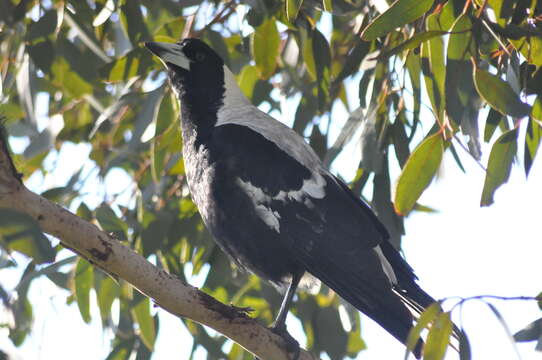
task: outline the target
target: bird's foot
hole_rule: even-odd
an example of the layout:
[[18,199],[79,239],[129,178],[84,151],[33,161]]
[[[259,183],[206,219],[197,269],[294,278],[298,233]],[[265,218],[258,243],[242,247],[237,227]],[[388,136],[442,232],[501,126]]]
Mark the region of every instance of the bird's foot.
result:
[[284,340],[286,347],[287,352],[292,355],[291,360],[298,360],[300,356],[300,347],[298,341],[294,337],[290,335],[286,328],[284,324],[275,325],[270,328],[271,331],[280,336]]

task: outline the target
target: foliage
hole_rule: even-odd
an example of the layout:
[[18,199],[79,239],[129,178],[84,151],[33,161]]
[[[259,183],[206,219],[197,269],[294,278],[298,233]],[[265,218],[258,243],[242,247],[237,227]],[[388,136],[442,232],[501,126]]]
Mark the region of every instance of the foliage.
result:
[[[414,209],[425,209],[417,200],[437,172],[445,152],[450,151],[462,169],[460,151],[480,160],[480,141],[493,142],[480,204],[489,206],[498,187],[507,181],[513,161],[523,147],[525,171],[528,175],[542,138],[542,7],[536,0],[515,2],[495,0],[398,0],[389,6],[384,1],[340,0],[229,1],[175,0],[18,1],[3,0],[0,13],[1,80],[0,111],[7,117],[9,134],[28,143],[16,160],[25,180],[48,172],[47,161],[69,144],[84,144],[90,148],[89,165],[70,175],[64,186],[43,189],[42,195],[72,209],[83,218],[94,222],[168,271],[184,280],[187,268],[195,275],[210,267],[203,289],[220,300],[254,308],[254,315],[269,323],[278,307],[279,296],[257,278],[236,272],[205,230],[188,193],[180,150],[177,101],[164,81],[163,67],[141,45],[148,40],[173,42],[186,35],[201,37],[220,53],[253,103],[293,118],[293,129],[304,135],[327,164],[332,164],[342,148],[353,138],[360,138],[362,155],[352,187],[359,195],[370,197],[375,210],[392,235],[393,244],[399,248],[404,216]],[[39,265],[63,249],[50,245],[29,218],[0,209],[0,242],[3,252],[2,268],[14,266],[6,254],[16,250],[32,257],[15,295],[7,303],[15,318],[9,337],[20,345],[31,330],[32,302],[26,295],[32,280],[43,274],[71,294],[78,304],[83,321],[90,321],[89,294],[95,291],[104,326],[113,328],[116,336],[111,346],[110,359],[127,359],[136,351],[140,359],[149,358],[159,326],[147,299],[143,299],[121,280],[117,283],[83,261],[71,257],[61,261],[62,265]],[[365,347],[359,331],[359,313],[347,310],[355,329],[346,333],[337,314],[341,301],[324,286],[316,296],[301,293],[292,312],[302,321],[310,350],[328,353],[333,359],[354,356]],[[195,340],[193,350],[202,345],[211,358],[224,357],[224,338],[209,334],[202,326],[184,321]],[[120,169],[132,179],[124,194],[111,194],[91,182]],[[446,329],[430,335],[428,343],[437,344],[428,352],[438,359],[450,335],[449,313],[436,312],[431,321]],[[329,115],[340,103],[352,113],[334,143],[328,130],[341,122]],[[541,339],[540,319],[524,332],[515,336],[518,341]],[[89,206],[88,190],[105,195],[100,206]],[[389,169],[396,162],[402,170],[393,199],[391,187],[396,177]],[[37,96],[47,99],[46,118],[38,116]],[[121,319],[112,321],[111,306],[118,299]],[[227,354],[233,358],[246,358],[236,345]],[[297,99],[283,108],[276,99],[281,96]],[[355,95],[359,105],[351,109],[348,99]],[[479,124],[485,123],[482,140],[479,135]],[[422,135],[421,123],[431,130]],[[359,94],[350,93],[356,85]]]

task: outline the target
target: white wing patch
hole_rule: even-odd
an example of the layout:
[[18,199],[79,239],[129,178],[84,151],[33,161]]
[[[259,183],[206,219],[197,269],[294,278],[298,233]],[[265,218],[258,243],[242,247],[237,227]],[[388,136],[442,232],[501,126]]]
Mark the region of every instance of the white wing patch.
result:
[[245,190],[248,196],[251,200],[254,206],[256,213],[260,219],[264,221],[267,225],[278,233],[280,233],[280,216],[277,211],[274,211],[268,207],[263,204],[269,203],[270,197],[266,194],[259,188],[253,185],[249,182],[245,182],[237,177],[236,182],[241,188]]
[[264,193],[262,189],[242,180],[238,177],[235,182],[245,191],[252,202],[256,213],[261,220],[278,233],[280,233],[280,221],[281,217],[279,213],[267,206],[272,200],[286,202],[287,200],[292,201],[304,202],[307,197],[322,199],[325,195],[325,190],[326,182],[323,176],[314,172],[312,177],[304,181],[302,186],[299,190],[281,191],[274,197]]
[[379,245],[377,245],[374,249],[377,254],[382,265],[383,270],[392,285],[396,285],[397,283],[397,279],[393,269],[391,265],[386,258],[381,249]]
[[313,172],[313,176],[309,179],[304,180],[302,187],[299,190],[281,191],[279,193],[274,199],[284,201],[288,199],[291,200],[295,200],[301,202],[307,195],[311,197],[317,199],[322,199],[325,195],[325,190],[324,190],[326,183],[325,179],[319,174]]

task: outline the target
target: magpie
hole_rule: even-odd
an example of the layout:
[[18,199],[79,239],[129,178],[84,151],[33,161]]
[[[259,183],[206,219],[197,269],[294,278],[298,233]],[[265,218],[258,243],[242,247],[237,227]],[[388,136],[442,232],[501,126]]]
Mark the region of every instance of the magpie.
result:
[[[183,154],[189,190],[204,222],[218,244],[239,267],[246,269],[280,287],[288,287],[272,329],[290,340],[284,323],[298,284],[309,277],[317,278],[356,308],[370,317],[401,342],[406,344],[409,332],[413,325],[413,314],[419,314],[435,300],[419,287],[412,269],[389,241],[388,232],[367,204],[354,194],[346,184],[326,169],[311,147],[294,131],[254,106],[242,92],[233,75],[220,56],[200,39],[187,38],[175,43],[146,42],[145,46],[161,60],[166,67],[170,84],[181,104],[181,124],[183,143]],[[423,341],[419,338],[413,352],[417,359],[421,357]]]

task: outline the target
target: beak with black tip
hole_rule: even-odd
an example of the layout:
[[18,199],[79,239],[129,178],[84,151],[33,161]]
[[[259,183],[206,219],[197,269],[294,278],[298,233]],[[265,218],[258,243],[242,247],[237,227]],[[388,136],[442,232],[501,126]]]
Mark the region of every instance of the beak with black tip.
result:
[[182,46],[178,44],[174,43],[152,42],[145,42],[145,46],[154,54],[160,58],[163,63],[167,66],[171,64],[179,67],[186,70],[190,70],[190,61],[184,54],[182,50]]

